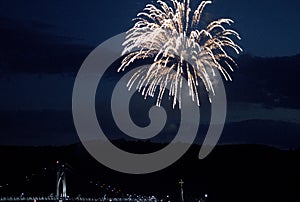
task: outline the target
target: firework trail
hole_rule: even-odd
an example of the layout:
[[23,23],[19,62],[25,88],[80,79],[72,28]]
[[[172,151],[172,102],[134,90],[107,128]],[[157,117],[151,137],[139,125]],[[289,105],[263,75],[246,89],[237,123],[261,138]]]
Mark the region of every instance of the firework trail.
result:
[[240,39],[239,34],[235,31],[224,27],[224,25],[230,26],[233,22],[231,19],[219,19],[208,24],[204,30],[200,28],[203,11],[206,5],[213,3],[210,1],[202,1],[193,13],[190,7],[190,0],[171,0],[167,2],[157,0],[157,6],[149,3],[137,16],[135,24],[127,33],[125,41],[123,44],[124,48],[122,55],[126,55],[118,71],[122,71],[136,60],[153,58],[153,62],[150,66],[140,69],[132,76],[127,85],[130,91],[134,83],[137,83],[137,90],[142,93],[145,99],[149,96],[154,97],[158,88],[157,102],[156,105],[160,106],[166,88],[169,84],[169,96],[173,96],[173,108],[175,107],[178,99],[179,109],[181,106],[182,86],[183,84],[182,79],[187,79],[188,83],[189,94],[198,105],[200,105],[198,92],[199,80],[203,83],[207,92],[209,92],[209,100],[211,101],[210,95],[214,95],[213,81],[216,70],[221,72],[226,80],[232,80],[226,69],[233,71],[232,66],[236,66],[235,60],[227,54],[228,47],[232,49],[238,54],[243,50],[230,38],[232,37]]

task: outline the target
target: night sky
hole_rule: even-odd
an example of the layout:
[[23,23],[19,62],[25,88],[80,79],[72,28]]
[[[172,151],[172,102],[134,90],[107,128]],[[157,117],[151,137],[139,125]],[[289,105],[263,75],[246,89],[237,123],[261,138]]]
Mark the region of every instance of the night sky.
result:
[[[148,3],[154,2],[145,0],[87,1],[56,0],[36,1],[29,0],[25,1],[6,0],[0,2],[0,91],[1,95],[0,104],[0,145],[61,145],[75,143],[78,139],[72,121],[71,105],[72,101],[72,89],[76,74],[87,55],[102,42],[115,35],[128,30],[134,24],[131,20]],[[233,82],[226,82],[226,87],[228,99],[228,111],[225,129],[226,134],[220,143],[254,143],[272,145],[287,148],[300,147],[300,100],[298,78],[300,74],[300,17],[299,13],[300,1],[296,0],[285,1],[273,0],[229,0],[225,1],[214,0],[212,5],[207,6],[205,16],[207,20],[225,17],[233,19],[236,23],[231,27],[239,32],[242,38],[240,44],[244,51],[243,55],[236,58],[240,67],[232,74]]]

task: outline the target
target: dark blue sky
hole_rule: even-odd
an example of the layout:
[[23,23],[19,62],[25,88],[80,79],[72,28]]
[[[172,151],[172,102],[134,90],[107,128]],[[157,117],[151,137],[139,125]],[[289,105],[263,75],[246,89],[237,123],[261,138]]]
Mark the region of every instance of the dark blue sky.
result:
[[[95,46],[106,39],[114,35],[127,30],[132,24],[131,20],[145,5],[152,1],[142,0],[122,0],[110,1],[96,0],[88,1],[74,0],[76,1],[66,0],[62,1],[56,0],[36,1],[30,0],[28,1],[2,0],[0,4],[0,16],[15,20],[21,23],[35,23],[36,26],[40,25],[44,32],[50,33],[54,35],[64,36],[73,38],[74,42]],[[233,27],[240,33],[243,39],[241,43],[246,53],[250,53],[259,56],[287,56],[294,55],[300,52],[300,29],[299,12],[300,2],[296,0],[283,1],[277,0],[228,0],[224,1],[220,0],[214,0],[212,5],[209,5],[206,9],[206,13],[213,19],[221,17],[227,17],[231,18],[236,22]],[[200,1],[192,1],[194,4]]]
[[[150,0],[128,0],[106,1],[99,0],[87,1],[56,0],[34,1],[0,0],[0,90],[1,94],[0,105],[1,116],[0,139],[0,144],[66,144],[77,140],[72,123],[71,104],[73,83],[77,72],[86,56],[100,43],[115,35],[125,31],[133,25],[131,20]],[[228,110],[227,119],[228,123],[236,123],[244,121],[272,121],[263,131],[270,136],[264,138],[258,135],[252,138],[238,139],[237,142],[274,144],[279,144],[285,135],[288,141],[283,146],[289,146],[299,142],[298,132],[300,127],[300,98],[298,94],[298,75],[300,75],[300,42],[300,15],[298,11],[300,7],[300,1],[292,0],[287,2],[276,0],[245,1],[237,0],[214,0],[212,5],[207,6],[205,12],[208,19],[214,19],[224,17],[232,18],[236,23],[231,27],[241,34],[242,39],[240,43],[246,55],[238,59],[240,68],[232,74],[234,81],[226,84],[228,99]],[[284,127],[295,128],[289,134],[285,134],[275,143],[271,134],[274,129],[268,130],[269,125],[276,125],[277,121],[283,123]],[[21,135],[21,131],[26,131],[26,135]],[[26,113],[18,113],[24,109]],[[192,0],[193,3],[201,2]],[[53,124],[56,119],[57,123]]]

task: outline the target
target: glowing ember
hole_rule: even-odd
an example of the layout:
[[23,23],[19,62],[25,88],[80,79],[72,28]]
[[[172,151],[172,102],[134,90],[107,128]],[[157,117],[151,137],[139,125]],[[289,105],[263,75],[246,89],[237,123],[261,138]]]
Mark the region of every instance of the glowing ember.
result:
[[173,109],[178,99],[180,109],[181,105],[182,87],[182,79],[187,78],[189,89],[189,96],[200,105],[198,92],[199,78],[203,83],[208,93],[214,95],[213,81],[215,74],[215,70],[219,70],[227,81],[232,79],[226,69],[233,71],[232,65],[236,65],[232,57],[228,56],[226,47],[232,48],[238,55],[242,50],[231,38],[232,36],[240,40],[239,34],[233,30],[223,27],[234,22],[230,19],[219,19],[208,24],[205,29],[200,29],[200,22],[202,18],[203,11],[206,5],[212,3],[211,1],[203,1],[193,13],[190,7],[190,0],[183,0],[183,2],[176,0],[172,0],[167,3],[163,1],[157,0],[157,6],[148,3],[143,11],[137,15],[135,26],[128,31],[124,45],[123,55],[126,55],[118,71],[122,71],[137,59],[144,59],[153,58],[154,60],[150,66],[140,69],[132,76],[127,85],[130,90],[137,81],[137,90],[143,94],[145,99],[149,96],[154,97],[158,86],[159,87],[157,101],[159,107],[166,88],[169,84],[169,96],[173,96]]

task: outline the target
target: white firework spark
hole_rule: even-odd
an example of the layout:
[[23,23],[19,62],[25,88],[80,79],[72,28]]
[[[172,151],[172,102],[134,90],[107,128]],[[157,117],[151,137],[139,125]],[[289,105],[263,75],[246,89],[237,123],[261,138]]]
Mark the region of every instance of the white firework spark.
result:
[[216,70],[220,71],[226,80],[232,80],[226,69],[234,70],[230,64],[236,65],[233,58],[228,55],[226,47],[232,48],[238,55],[242,50],[231,38],[232,36],[240,40],[239,34],[235,31],[231,29],[227,29],[224,25],[229,25],[234,22],[230,19],[219,19],[208,24],[205,29],[200,29],[200,23],[205,5],[213,3],[210,1],[202,1],[193,13],[190,7],[190,0],[170,0],[168,3],[161,0],[157,0],[157,6],[149,4],[144,8],[143,12],[139,13],[135,19],[135,25],[127,33],[124,45],[123,55],[126,55],[118,71],[122,71],[136,60],[153,58],[153,62],[150,66],[140,69],[132,76],[127,85],[130,90],[137,81],[137,90],[142,93],[145,99],[149,96],[154,97],[158,86],[157,105],[160,106],[165,90],[169,84],[169,96],[173,96],[173,108],[175,107],[178,99],[180,109],[181,105],[182,87],[183,84],[182,79],[187,78],[189,93],[193,101],[200,105],[198,92],[199,80],[203,82],[206,90],[210,94],[214,95],[213,79]]

